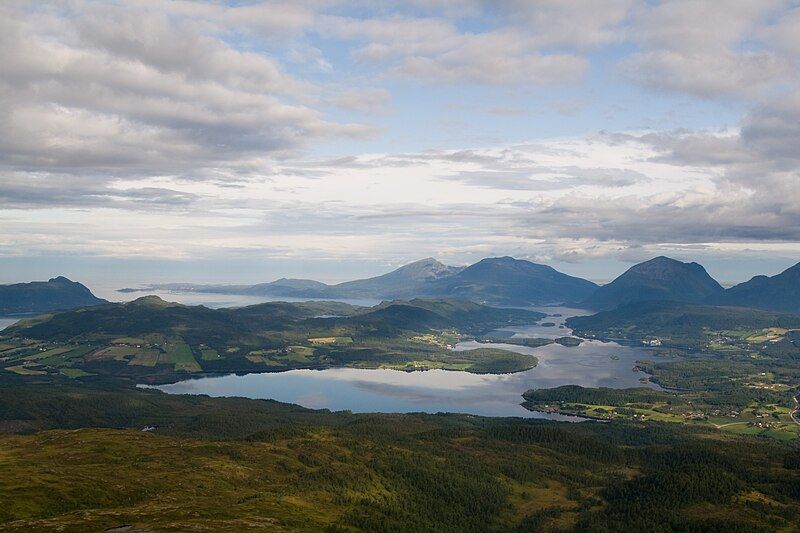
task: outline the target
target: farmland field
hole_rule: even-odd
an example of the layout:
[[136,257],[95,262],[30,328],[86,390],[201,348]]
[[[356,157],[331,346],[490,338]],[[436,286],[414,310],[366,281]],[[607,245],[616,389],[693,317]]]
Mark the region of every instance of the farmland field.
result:
[[203,370],[196,360],[190,347],[184,343],[177,344],[171,344],[166,346],[168,352],[160,354],[158,361],[159,364],[174,364],[174,371],[199,372]]
[[152,367],[156,365],[158,361],[159,357],[159,352],[155,350],[149,349],[141,349],[135,354],[128,364],[141,366]]
[[201,354],[201,359],[204,360],[211,361],[216,360],[221,358],[220,354],[215,349],[211,348],[203,348],[200,350]]

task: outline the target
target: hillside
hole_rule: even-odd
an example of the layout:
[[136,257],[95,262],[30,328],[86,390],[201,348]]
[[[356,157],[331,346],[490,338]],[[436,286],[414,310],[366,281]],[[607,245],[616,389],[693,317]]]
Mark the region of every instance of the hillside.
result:
[[690,303],[702,303],[725,292],[722,286],[711,277],[699,263],[686,263],[662,256],[633,266],[609,284],[600,287],[589,297],[584,300],[581,305],[589,309],[606,310],[631,302],[651,300],[667,300]]
[[579,335],[606,338],[625,338],[638,340],[649,336],[670,336],[683,338],[702,337],[711,332],[742,329],[753,330],[760,330],[764,328],[800,328],[800,315],[745,308],[687,304],[673,301],[640,301],[622,305],[612,310],[600,312],[594,315],[568,318],[566,324]]
[[50,279],[46,282],[35,282],[6,285],[0,285],[0,315],[28,314],[39,313],[55,310],[60,310],[104,304],[106,300],[94,296],[88,288],[81,284],[60,276]]
[[748,281],[730,288],[720,294],[714,296],[708,301],[712,303],[748,307],[796,313],[800,313],[800,262],[779,274],[771,277],[763,276],[757,276]]
[[497,350],[451,351],[448,347],[464,337],[474,337],[504,326],[530,324],[543,317],[543,313],[514,309],[497,309],[469,302],[446,300],[421,300],[387,302],[372,308],[357,307],[338,302],[268,303],[240,308],[216,309],[171,303],[154,296],[147,296],[128,303],[117,303],[57,313],[24,320],[0,332],[3,346],[1,368],[22,375],[44,375],[54,373],[86,375],[97,374],[170,381],[183,372],[261,372],[303,368],[323,368],[335,366],[386,367],[405,369],[443,368],[479,372],[511,372],[534,367],[536,357]]
[[[0,491],[8,503],[0,508],[0,528],[4,531],[116,531],[378,531],[395,529],[421,531],[658,531],[666,524],[679,531],[710,530],[707,510],[718,509],[714,524],[718,530],[759,531],[765,520],[777,531],[791,531],[800,507],[796,495],[799,470],[796,449],[776,440],[737,437],[674,424],[646,425],[616,421],[600,424],[556,424],[550,421],[415,414],[401,415],[316,411],[270,401],[163,394],[153,391],[96,389],[88,386],[8,385],[0,386],[0,428],[22,434],[0,434]],[[755,507],[754,497],[777,503]]]

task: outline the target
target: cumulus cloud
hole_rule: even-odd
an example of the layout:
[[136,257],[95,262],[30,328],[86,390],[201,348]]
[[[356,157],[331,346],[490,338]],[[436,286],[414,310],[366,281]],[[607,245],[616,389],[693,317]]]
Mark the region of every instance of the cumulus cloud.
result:
[[0,119],[4,129],[0,145],[0,162],[7,168],[37,171],[155,175],[219,166],[294,150],[305,145],[309,139],[332,137],[363,137],[373,130],[365,125],[330,121],[308,104],[321,97],[322,87],[287,74],[279,63],[266,54],[237,49],[194,19],[144,7],[151,4],[101,4],[92,2],[50,6],[4,7],[0,22],[0,60],[4,64],[0,88]]

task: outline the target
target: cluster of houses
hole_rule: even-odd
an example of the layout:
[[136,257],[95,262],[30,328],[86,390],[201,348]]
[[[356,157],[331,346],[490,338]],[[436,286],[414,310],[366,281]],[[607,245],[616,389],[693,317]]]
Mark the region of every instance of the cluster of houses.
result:
[[643,339],[642,343],[646,346],[655,347],[662,346],[662,340],[657,337],[650,337]]

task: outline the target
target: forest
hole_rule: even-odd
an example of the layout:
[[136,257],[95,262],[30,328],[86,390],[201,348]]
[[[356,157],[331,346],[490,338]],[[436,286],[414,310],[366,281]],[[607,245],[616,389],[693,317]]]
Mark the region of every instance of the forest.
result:
[[316,411],[270,401],[165,395],[156,391],[38,385],[13,377],[0,388],[0,491],[6,502],[0,509],[0,528],[7,531],[105,529],[131,524],[144,529],[171,530],[202,526],[223,532],[255,527],[308,530],[435,531],[603,531],[630,528],[640,530],[792,531],[800,509],[800,452],[795,444],[671,424],[620,422],[567,424],[533,420],[484,418],[460,415],[401,415]]

